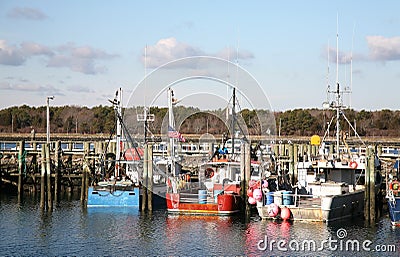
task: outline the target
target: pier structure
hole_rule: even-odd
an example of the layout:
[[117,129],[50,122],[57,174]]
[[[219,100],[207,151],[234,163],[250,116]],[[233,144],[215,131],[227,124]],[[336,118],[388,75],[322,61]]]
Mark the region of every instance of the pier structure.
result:
[[[48,144],[43,140],[34,140],[27,138],[20,140],[4,140],[0,138],[0,177],[0,190],[6,187],[16,189],[19,198],[23,197],[24,193],[40,193],[41,207],[47,209],[52,209],[53,201],[57,201],[62,193],[76,191],[80,192],[82,201],[87,200],[87,187],[100,176],[100,169],[113,170],[115,157],[115,142],[110,142],[102,138],[97,138],[90,141],[80,139],[56,140]],[[319,147],[308,142],[282,139],[263,143],[270,145],[262,151],[261,159],[267,156],[273,156],[278,170],[292,185],[298,180],[297,163],[306,161],[318,154]],[[350,146],[350,150],[366,156],[370,164],[376,154],[383,160],[382,165],[384,169],[391,169],[395,161],[400,158],[400,145],[396,142],[377,142],[370,147],[362,147]],[[376,218],[375,206],[379,206],[375,189],[374,165],[369,164],[366,172],[365,211],[365,219],[374,222]],[[179,146],[182,154],[191,157],[204,156],[213,152],[215,145],[207,144],[207,148],[200,148],[201,144],[194,141]],[[162,142],[149,144],[146,148],[147,160],[152,160],[153,156],[162,156],[165,148],[160,146]],[[244,165],[242,169],[244,186],[249,178],[249,169]],[[145,198],[147,203],[144,207],[151,210],[152,195],[146,194]],[[144,165],[146,177],[151,177],[153,169],[150,165]],[[144,184],[147,191],[151,192],[152,184]],[[242,151],[249,152],[254,145],[249,145]],[[248,163],[247,157],[243,154],[242,164]],[[330,143],[329,147],[331,152],[336,145]],[[106,161],[104,163],[100,162],[101,157]]]

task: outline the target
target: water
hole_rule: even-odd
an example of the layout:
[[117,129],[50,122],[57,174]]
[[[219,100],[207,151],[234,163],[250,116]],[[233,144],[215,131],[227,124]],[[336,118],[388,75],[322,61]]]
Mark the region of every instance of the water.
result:
[[[290,256],[400,256],[400,228],[392,228],[387,217],[381,218],[375,228],[368,228],[356,221],[331,225],[320,223],[259,221],[256,215],[252,216],[249,222],[245,222],[239,217],[175,216],[168,215],[165,210],[157,210],[150,214],[133,213],[126,209],[87,209],[82,207],[78,199],[65,199],[55,206],[53,212],[41,212],[37,199],[27,198],[19,204],[15,196],[0,194],[0,256],[149,256]],[[362,242],[372,242],[368,247],[372,249],[378,245],[390,248],[391,252],[370,252],[362,249]],[[348,240],[359,241],[359,249],[344,249]],[[314,250],[309,244],[312,240],[317,244]],[[322,241],[327,240],[322,248],[318,251]],[[308,248],[301,249],[302,244]],[[331,239],[331,245],[327,244]],[[295,249],[298,243],[299,249]],[[332,250],[336,246],[336,251]]]

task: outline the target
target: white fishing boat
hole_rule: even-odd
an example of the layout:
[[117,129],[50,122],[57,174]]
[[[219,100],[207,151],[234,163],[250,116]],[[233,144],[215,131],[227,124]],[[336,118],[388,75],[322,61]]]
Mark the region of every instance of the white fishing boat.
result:
[[[271,218],[280,217],[287,219],[329,222],[359,216],[364,213],[365,175],[369,165],[374,165],[372,170],[377,171],[375,182],[378,186],[381,182],[381,177],[378,171],[380,164],[379,160],[375,155],[369,156],[363,151],[356,151],[355,149],[367,149],[355,129],[345,116],[344,111],[347,107],[343,104],[343,93],[350,93],[349,89],[341,91],[337,77],[336,86],[332,91],[328,85],[328,95],[334,95],[333,101],[324,103],[323,107],[334,112],[334,114],[322,139],[318,136],[313,136],[310,141],[310,147],[317,150],[312,154],[304,154],[304,149],[299,151],[298,161],[289,172],[292,176],[293,184],[286,184],[282,187],[278,178],[262,176],[263,183],[251,183],[251,190],[256,193],[258,214],[263,218]],[[343,123],[347,123],[358,142],[354,147],[348,145],[349,137],[342,129]],[[330,128],[334,123],[335,128],[334,133],[334,140],[328,140]],[[279,209],[285,210],[284,214],[279,215]],[[368,163],[368,158],[374,160]]]

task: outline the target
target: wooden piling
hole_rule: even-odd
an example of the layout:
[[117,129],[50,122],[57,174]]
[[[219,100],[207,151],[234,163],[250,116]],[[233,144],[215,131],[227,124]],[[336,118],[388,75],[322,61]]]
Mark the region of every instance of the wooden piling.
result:
[[[245,206],[248,204],[248,200],[246,184],[245,173],[245,148],[244,144],[241,144],[241,148],[240,163],[240,169],[241,187],[241,194],[244,201],[244,205],[243,206],[242,211],[245,212],[246,208]],[[275,153],[276,155],[276,152]]]
[[25,169],[25,164],[24,166],[25,160],[25,155],[24,157],[25,148],[24,150],[25,141],[20,141],[19,144],[18,164],[18,200],[21,200],[23,195],[23,176]]
[[376,209],[375,204],[375,153],[373,148],[368,146],[367,151],[367,165],[365,177],[365,201],[364,199],[365,205],[364,213],[365,221],[370,225],[374,225],[376,221],[376,217],[375,212]]
[[51,165],[50,148],[50,144],[46,144],[46,154],[45,152],[46,160],[46,168],[47,186],[47,202],[48,210],[50,210],[50,212],[53,208],[52,193],[51,174]]
[[364,217],[365,221],[369,223],[370,211],[370,203],[369,199],[370,195],[369,189],[370,191],[369,183],[370,185],[370,174],[369,161],[368,159],[370,155],[370,149],[368,146],[366,150],[367,158],[367,164],[365,172],[365,180],[364,203]]
[[375,209],[376,211],[375,198],[375,152],[374,148],[371,148],[369,159],[369,177],[370,175],[369,182],[369,191],[370,197],[369,195],[370,206],[369,221],[370,225],[375,224],[376,219],[376,215]]
[[88,188],[86,188],[86,182],[88,174],[87,171],[89,168],[88,162],[89,160],[89,147],[87,143],[85,141],[84,148],[83,163],[82,167],[82,171],[81,190],[81,194],[80,199],[82,204],[85,204],[87,199],[87,196],[86,198]]
[[251,207],[248,201],[247,190],[248,187],[249,189],[249,183],[251,175],[251,159],[250,144],[246,143],[243,143],[241,147],[242,152],[241,153],[241,157],[243,161],[241,163],[241,170],[243,170],[243,175],[244,175],[242,180],[244,181],[244,190],[242,191],[243,195],[243,198],[245,202],[245,217],[246,219],[250,217],[251,211]]
[[[143,211],[147,210],[147,205],[148,197],[147,199],[148,193],[148,158],[149,160],[148,153],[148,144],[145,144],[144,154],[143,171],[143,180],[142,187],[143,185],[142,196],[142,205],[141,210]],[[175,165],[175,163],[172,163],[172,165]]]
[[148,188],[147,192],[148,194],[147,198],[148,202],[147,207],[149,211],[152,211],[153,209],[153,186],[153,148],[151,144],[148,144],[147,151],[148,149]]
[[46,169],[46,153],[45,155],[46,149],[46,144],[44,144],[42,145],[41,154],[41,167],[40,192],[40,207],[42,210],[45,209],[45,205],[46,201],[45,196],[46,196],[45,191],[45,187]]
[[91,172],[89,164],[90,160],[89,161],[90,151],[90,143],[86,141],[84,146],[86,150],[84,151],[87,153],[87,157],[86,162],[87,163],[85,171],[86,171],[85,173],[86,175],[84,181],[85,186],[84,195],[84,199],[86,203],[88,199],[88,190],[90,182],[90,178]]
[[59,202],[60,198],[59,196],[61,191],[60,188],[61,184],[60,182],[61,162],[60,158],[61,152],[61,141],[56,141],[55,147],[55,151],[54,162],[55,160],[54,175],[55,180],[54,183],[54,200],[57,202],[55,203]]

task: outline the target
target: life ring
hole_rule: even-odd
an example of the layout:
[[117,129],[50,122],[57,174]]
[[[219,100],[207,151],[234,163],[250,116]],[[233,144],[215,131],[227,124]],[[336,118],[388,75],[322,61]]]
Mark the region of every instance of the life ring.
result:
[[185,178],[184,176],[186,182],[190,182],[191,176],[190,178],[190,174],[185,174]]
[[353,161],[352,160],[349,164],[350,168],[355,169],[359,166],[358,165],[357,162]]
[[399,182],[395,180],[395,181],[389,183],[389,188],[393,193],[394,196],[399,196],[400,186],[400,182]]
[[214,175],[214,170],[211,168],[207,168],[205,171],[205,177],[208,178],[212,178]]

